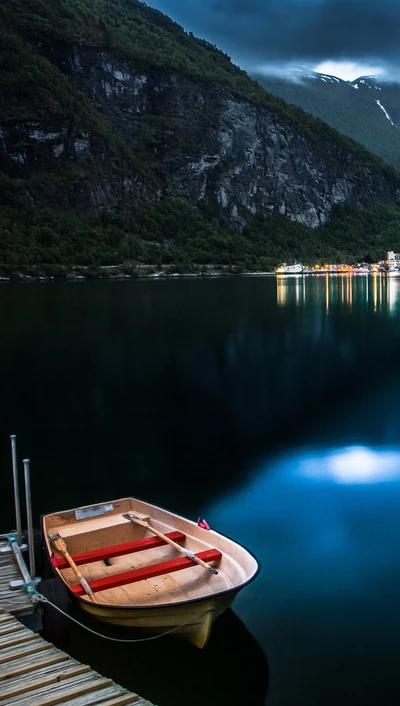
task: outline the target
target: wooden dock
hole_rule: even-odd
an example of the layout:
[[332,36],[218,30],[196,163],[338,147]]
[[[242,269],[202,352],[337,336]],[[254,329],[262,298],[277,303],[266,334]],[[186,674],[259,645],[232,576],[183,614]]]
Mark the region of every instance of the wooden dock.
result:
[[[22,580],[13,552],[0,554],[0,706],[56,706],[60,704],[64,706],[153,706],[150,702],[114,683],[111,679],[103,677],[86,665],[81,664],[49,643],[23,624],[17,618],[24,620],[35,612],[35,608],[30,597],[23,589],[10,590],[10,581]],[[0,549],[8,544],[3,534],[0,538]]]
[[[34,613],[34,607],[31,599],[25,590],[10,590],[10,581],[17,581],[22,579],[13,552],[3,553],[0,552],[0,608],[12,614],[21,618]],[[0,550],[8,547],[8,542],[5,535],[0,535]]]
[[103,677],[86,665],[81,664],[64,653],[21,624],[15,617],[1,610],[0,615],[0,706],[55,706],[59,704],[66,706],[153,706],[148,701],[116,684],[110,679]]

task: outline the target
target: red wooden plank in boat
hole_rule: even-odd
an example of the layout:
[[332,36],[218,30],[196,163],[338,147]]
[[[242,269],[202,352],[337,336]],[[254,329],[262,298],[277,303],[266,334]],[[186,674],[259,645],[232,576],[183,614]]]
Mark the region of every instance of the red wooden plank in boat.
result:
[[[88,582],[93,592],[102,591],[154,577],[191,567],[197,564],[187,557],[183,557],[169,561],[159,563],[122,573]],[[196,554],[196,556],[207,562],[220,559],[222,555],[217,549],[211,549]],[[83,587],[79,584],[69,586],[76,595],[81,596],[86,594]]]
[[[72,558],[76,565],[80,565],[128,554],[148,549],[159,547],[167,543],[157,536],[154,536],[126,543],[72,555]],[[184,540],[186,536],[183,532],[174,531],[164,535],[177,542]],[[64,557],[57,557],[55,567],[61,570],[70,568],[70,566]]]

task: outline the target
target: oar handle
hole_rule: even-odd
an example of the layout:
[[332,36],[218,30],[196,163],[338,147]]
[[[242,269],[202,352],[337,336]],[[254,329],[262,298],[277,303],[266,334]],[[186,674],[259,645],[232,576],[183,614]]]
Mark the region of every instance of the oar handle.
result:
[[189,550],[181,546],[171,539],[153,527],[146,521],[138,517],[134,513],[128,512],[123,514],[124,517],[134,523],[141,525],[159,537],[196,563],[207,569],[214,574],[218,574],[218,571],[198,557]]
[[90,586],[79,570],[74,561],[68,552],[66,544],[63,538],[57,533],[53,533],[48,536],[56,548],[65,558],[74,572],[83,588],[85,592],[89,597],[91,601],[96,603],[97,601],[92,590]]
[[208,564],[188,550],[181,548],[182,552],[189,558],[193,561],[207,569],[217,576],[218,572],[214,567],[213,567]]

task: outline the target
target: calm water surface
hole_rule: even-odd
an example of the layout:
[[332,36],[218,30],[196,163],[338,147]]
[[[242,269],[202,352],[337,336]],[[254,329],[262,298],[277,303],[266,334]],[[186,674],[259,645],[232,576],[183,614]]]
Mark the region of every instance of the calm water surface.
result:
[[400,582],[400,278],[353,276],[315,276],[153,281],[93,282],[5,285],[0,288],[2,398],[0,452],[3,483],[1,522],[4,531],[13,525],[8,434],[17,433],[19,457],[31,456],[35,521],[41,513],[133,494],[194,518],[203,514],[211,525],[253,549],[264,565],[260,577],[240,595],[231,610],[216,623],[210,643],[202,652],[170,638],[135,646],[112,646],[75,629],[70,647],[73,655],[162,706],[338,706],[388,706],[399,703]]

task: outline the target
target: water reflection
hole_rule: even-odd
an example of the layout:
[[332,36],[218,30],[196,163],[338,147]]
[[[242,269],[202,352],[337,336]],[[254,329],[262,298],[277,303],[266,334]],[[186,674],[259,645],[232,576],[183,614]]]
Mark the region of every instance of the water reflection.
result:
[[391,314],[396,313],[400,292],[400,278],[384,274],[372,273],[371,276],[350,274],[303,275],[276,275],[276,295],[278,307],[293,306],[312,306],[316,304],[323,305],[327,314],[333,307],[344,306],[351,312],[353,307],[353,300],[357,300],[357,308],[371,309],[375,312],[380,311],[386,311]]
[[[90,653],[90,663],[93,668],[125,687],[162,706],[260,706],[265,706],[269,681],[269,668],[267,659],[259,644],[238,616],[230,608],[214,624],[210,639],[204,649],[200,650],[178,639],[167,637],[148,642],[142,642],[136,645],[105,642],[78,628],[74,628],[69,653],[78,660],[85,662]],[[124,630],[101,625],[100,630],[121,638],[128,638]],[[90,626],[99,631],[99,623],[89,619]],[[110,661],[110,649],[114,653]],[[78,618],[82,620],[81,610]]]
[[[132,687],[163,706],[178,703],[182,675],[186,703],[223,704],[219,687],[236,688],[243,704],[257,704],[266,683],[265,661],[251,635],[262,645],[272,668],[268,705],[386,706],[378,682],[384,683],[387,693],[397,681],[400,626],[398,605],[400,526],[398,519],[400,484],[395,466],[400,435],[400,337],[398,295],[400,281],[393,277],[337,276],[275,278],[62,283],[2,287],[0,300],[3,433],[0,439],[0,466],[3,472],[2,527],[7,531],[12,523],[9,433],[18,433],[20,457],[31,456],[33,503],[36,522],[41,513],[128,495],[141,497],[192,518],[204,515],[209,523],[254,550],[264,564],[260,577],[240,594],[234,606],[252,635],[238,628],[204,654],[172,641],[124,651],[96,641],[83,650],[85,636],[75,637],[74,649],[81,650],[81,659],[123,683],[132,678]],[[246,676],[253,658],[257,665],[253,693]],[[281,449],[292,449],[291,455],[275,456]],[[242,643],[252,659],[242,654]]]
[[292,275],[288,276],[282,275],[276,275],[277,295],[277,302],[278,306],[285,306],[289,303],[293,303],[299,305],[304,303],[305,277],[300,274],[298,275]]
[[388,307],[391,312],[395,311],[398,305],[399,288],[400,284],[398,279],[390,275],[387,280],[387,297]]
[[[254,585],[250,585],[236,601],[236,609],[268,653],[272,676],[268,706],[286,704],[362,704],[370,706],[398,703],[397,676],[392,654],[398,652],[400,623],[398,607],[400,524],[397,519],[400,499],[400,447],[365,447],[320,448],[310,447],[262,460],[248,470],[249,478],[239,489],[207,507],[206,516],[211,525],[253,548],[261,560],[263,570]],[[385,683],[385,699],[380,690]]]
[[[21,455],[32,457],[32,487],[35,522],[43,512],[134,494],[196,518],[209,498],[240,482],[242,469],[253,457],[314,438],[332,433],[330,420],[342,419],[340,442],[389,443],[400,434],[399,375],[400,328],[392,324],[399,311],[395,304],[400,279],[390,283],[390,309],[380,304],[388,283],[379,274],[376,278],[343,276],[278,278],[234,279],[109,283],[103,282],[3,287],[0,308],[2,326],[1,367],[6,373],[2,382],[2,408],[4,437],[0,438],[0,467],[10,469],[8,433],[18,432]],[[12,506],[4,502],[2,515],[5,528],[12,522]],[[11,473],[4,473],[5,497],[12,493]],[[69,477],[68,485],[52,481],[56,462],[58,478]],[[365,415],[367,394],[372,398]],[[195,494],[188,482],[188,467]],[[379,308],[380,316],[375,314],[373,301]]]
[[377,450],[361,446],[356,446],[339,449],[334,449],[324,454],[315,453],[307,456],[299,466],[297,473],[301,476],[323,481],[332,481],[342,484],[373,484],[392,481],[400,479],[400,453],[398,449]]

